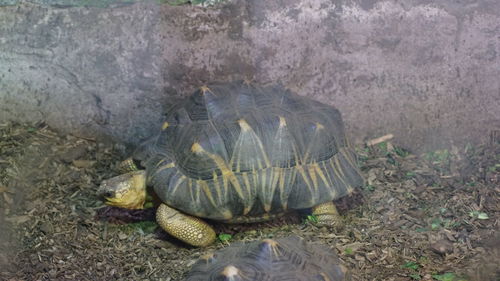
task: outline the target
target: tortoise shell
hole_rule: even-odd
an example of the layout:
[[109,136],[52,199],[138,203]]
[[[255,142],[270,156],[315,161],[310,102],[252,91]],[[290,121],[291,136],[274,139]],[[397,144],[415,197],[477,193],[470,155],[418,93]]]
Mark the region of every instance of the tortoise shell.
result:
[[218,280],[236,281],[251,280],[260,281],[283,280],[306,281],[338,281],[351,280],[350,274],[333,251],[323,245],[307,243],[302,239],[296,236],[273,240],[269,239],[247,243],[236,243],[226,248],[204,256],[195,263],[186,277],[185,281],[203,281]]
[[159,133],[143,145],[139,153],[148,172],[148,184],[152,186],[159,197],[165,204],[195,216],[224,221],[235,221],[239,218],[264,217],[291,209],[304,209],[344,196],[363,182],[356,164],[355,156],[346,139],[340,112],[333,107],[293,93],[281,86],[261,87],[242,82],[233,82],[202,87],[168,113]]

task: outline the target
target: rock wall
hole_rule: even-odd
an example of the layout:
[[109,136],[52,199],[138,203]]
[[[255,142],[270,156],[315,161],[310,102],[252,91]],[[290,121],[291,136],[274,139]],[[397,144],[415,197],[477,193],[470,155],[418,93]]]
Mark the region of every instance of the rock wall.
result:
[[70,4],[47,5],[12,1],[11,5],[0,5],[0,122],[9,120],[26,121],[44,120],[50,125],[62,131],[93,138],[107,138],[133,144],[148,136],[158,126],[157,122],[171,103],[205,83],[246,78],[259,83],[281,83],[299,93],[339,107],[355,143],[392,132],[397,143],[415,151],[429,150],[454,144],[485,142],[490,131],[500,129],[500,3],[494,0],[469,0],[423,1],[411,0],[393,1],[363,0],[341,1],[314,0],[234,1],[214,7],[172,6],[150,2],[92,7]]

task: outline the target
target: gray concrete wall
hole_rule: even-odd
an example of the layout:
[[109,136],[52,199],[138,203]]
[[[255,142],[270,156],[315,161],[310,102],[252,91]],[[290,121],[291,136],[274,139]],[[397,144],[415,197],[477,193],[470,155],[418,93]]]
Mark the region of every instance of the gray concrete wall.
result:
[[450,145],[485,141],[490,130],[500,129],[500,4],[497,0],[398,1],[254,0],[250,1],[234,1],[227,5],[211,8],[160,5],[153,3],[140,3],[110,7],[65,7],[24,4],[0,7],[0,121],[12,120],[21,121],[45,120],[53,127],[87,137],[111,137],[116,140],[134,143],[150,134],[161,114],[171,102],[207,82],[249,78],[259,83],[279,82],[299,93],[336,106],[342,113],[350,133],[356,142],[393,132],[397,143],[417,151],[428,150]]

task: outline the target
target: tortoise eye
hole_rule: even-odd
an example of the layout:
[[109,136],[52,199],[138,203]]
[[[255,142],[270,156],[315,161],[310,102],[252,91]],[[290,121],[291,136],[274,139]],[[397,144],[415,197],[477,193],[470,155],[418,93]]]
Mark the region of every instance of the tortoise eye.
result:
[[102,191],[104,192],[100,192],[98,195],[102,197],[109,198],[115,197],[114,196],[114,192],[110,191]]

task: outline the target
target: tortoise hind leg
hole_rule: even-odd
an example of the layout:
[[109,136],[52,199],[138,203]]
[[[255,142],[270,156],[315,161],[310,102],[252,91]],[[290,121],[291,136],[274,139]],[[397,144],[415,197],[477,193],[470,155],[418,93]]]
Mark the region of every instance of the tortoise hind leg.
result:
[[215,240],[215,231],[207,223],[200,219],[180,212],[162,203],[158,208],[156,215],[156,219],[159,225],[168,233],[174,237],[188,244],[201,247],[211,245]]
[[317,218],[317,222],[319,225],[330,226],[337,228],[342,226],[343,225],[342,221],[342,217],[339,214],[333,202],[327,202],[318,205],[312,208],[312,214]]

